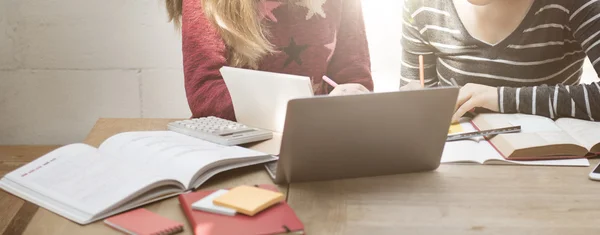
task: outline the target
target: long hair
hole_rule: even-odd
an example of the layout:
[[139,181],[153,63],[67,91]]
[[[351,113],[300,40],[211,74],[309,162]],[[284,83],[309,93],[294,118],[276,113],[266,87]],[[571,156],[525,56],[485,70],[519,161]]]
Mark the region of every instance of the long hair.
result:
[[[269,32],[264,25],[259,12],[260,0],[200,0],[202,7],[206,16],[213,24],[217,28],[229,51],[229,62],[231,66],[257,68],[258,64],[262,57],[270,53],[275,52],[273,46],[267,38]],[[169,18],[177,27],[180,27],[182,11],[182,0],[165,0]],[[309,8],[315,7],[315,2],[318,6],[317,0],[287,0],[294,4],[300,4]]]

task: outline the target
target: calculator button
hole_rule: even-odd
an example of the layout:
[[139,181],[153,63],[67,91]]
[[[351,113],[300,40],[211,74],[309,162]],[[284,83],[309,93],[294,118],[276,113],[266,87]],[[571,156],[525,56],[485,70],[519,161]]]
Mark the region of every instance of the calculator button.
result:
[[221,135],[219,136],[224,136],[229,135],[241,133],[254,131],[254,129],[250,128],[243,128],[245,129],[228,130],[217,131],[216,134]]

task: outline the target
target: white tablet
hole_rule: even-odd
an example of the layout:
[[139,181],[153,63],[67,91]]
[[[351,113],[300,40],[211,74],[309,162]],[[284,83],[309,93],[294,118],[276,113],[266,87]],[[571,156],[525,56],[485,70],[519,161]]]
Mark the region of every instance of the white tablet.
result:
[[285,120],[286,107],[289,100],[297,98],[302,98],[311,97],[314,95],[310,78],[302,76],[275,73],[229,67],[222,67],[220,71],[231,96],[237,122],[250,126],[275,132],[282,133]]

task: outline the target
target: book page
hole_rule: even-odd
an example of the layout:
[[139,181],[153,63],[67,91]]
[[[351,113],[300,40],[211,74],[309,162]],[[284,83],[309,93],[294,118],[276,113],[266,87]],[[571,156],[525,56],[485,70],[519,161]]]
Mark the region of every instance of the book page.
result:
[[513,118],[509,119],[509,123],[513,126],[521,126],[521,133],[535,133],[554,132],[558,132],[562,131],[552,120],[544,117],[529,115],[515,114]]
[[[474,162],[484,164],[486,160],[493,159],[504,159],[493,147],[489,142],[482,138],[477,138],[479,139],[462,140],[446,142],[442,156],[441,163],[464,162]],[[460,128],[461,132],[466,132],[477,131],[470,122],[462,122],[459,124],[455,124],[455,130]]]
[[488,141],[484,140],[479,141],[479,142],[471,140],[464,140],[460,141],[448,142],[445,147],[441,162],[444,163],[460,163],[473,162],[483,164],[503,165],[506,164],[531,165],[536,166],[562,166],[585,167],[589,166],[589,160],[585,158],[550,160],[541,160],[519,161],[508,160],[502,157],[491,145]]
[[491,113],[489,114],[480,114],[473,119],[473,122],[481,129],[492,129],[508,127],[515,126],[521,126],[521,132],[518,134],[527,133],[536,133],[559,132],[564,131],[556,125],[554,121],[548,118],[540,116],[523,114],[505,114]]
[[558,166],[581,167],[586,167],[590,166],[589,161],[588,159],[584,158],[577,158],[575,159],[568,159],[548,160],[544,160],[522,161],[517,161],[507,160],[503,159],[498,161],[494,160],[492,160],[497,162],[493,162],[491,160],[489,164],[517,164],[521,165],[542,166]]
[[[518,161],[506,160],[502,155],[498,153],[494,147],[489,142],[482,138],[478,139],[454,141],[446,143],[442,157],[441,163],[450,163],[473,162],[484,164],[513,164],[526,165],[549,166],[589,166],[589,160],[584,158],[572,159],[550,160]],[[466,132],[475,131],[476,129],[469,123],[463,123],[465,122],[459,124],[461,129]]]
[[93,147],[83,144],[73,144],[55,150],[10,173],[6,177],[10,180],[64,205],[60,207],[67,207],[78,212],[92,216],[111,206],[120,202],[125,198],[146,187],[160,180],[150,176],[143,171],[138,170],[131,165],[127,165],[114,156],[103,154]]
[[129,164],[135,165],[140,170],[157,177],[172,179],[177,180],[187,187],[191,182],[199,170],[209,167],[213,167],[220,162],[236,160],[252,159],[258,157],[269,157],[267,154],[252,150],[235,146],[224,146],[181,134],[169,131],[146,131],[144,132],[129,132],[116,135],[106,140],[100,147],[100,151],[113,155],[122,156],[123,160]]
[[474,140],[461,140],[457,141],[453,141],[445,143],[444,149],[441,160],[442,163],[472,162],[483,164],[490,159],[503,159],[501,155],[485,140],[476,141]]
[[567,132],[583,146],[590,151],[592,147],[600,143],[600,123],[596,122],[582,120],[578,119],[568,118],[561,118],[556,121],[557,125]]
[[[515,126],[521,126],[521,133],[501,134],[494,137],[489,141],[506,156],[510,156],[514,151],[528,149],[544,146],[571,145],[578,145],[578,141],[573,138],[549,118],[539,116],[522,114],[480,114],[472,120],[479,128],[483,130]],[[538,149],[540,152],[534,155],[544,156],[550,154],[543,151],[545,149]],[[550,151],[551,149],[546,149]]]

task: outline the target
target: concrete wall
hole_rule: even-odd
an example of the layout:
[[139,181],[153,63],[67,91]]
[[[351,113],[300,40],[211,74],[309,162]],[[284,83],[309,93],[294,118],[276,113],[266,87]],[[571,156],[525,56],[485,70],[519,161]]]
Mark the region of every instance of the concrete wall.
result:
[[10,69],[15,67],[15,60],[13,57],[14,53],[13,51],[16,34],[13,27],[10,27],[9,19],[14,18],[14,14],[8,10],[11,2],[4,0],[0,2],[0,70]]
[[184,118],[190,115],[185,98],[182,75],[180,36],[166,20],[166,14],[160,0],[110,0],[96,1],[56,0],[43,1],[29,0],[1,0],[0,5],[0,112],[0,144],[62,144],[81,141],[99,117],[167,117]]

